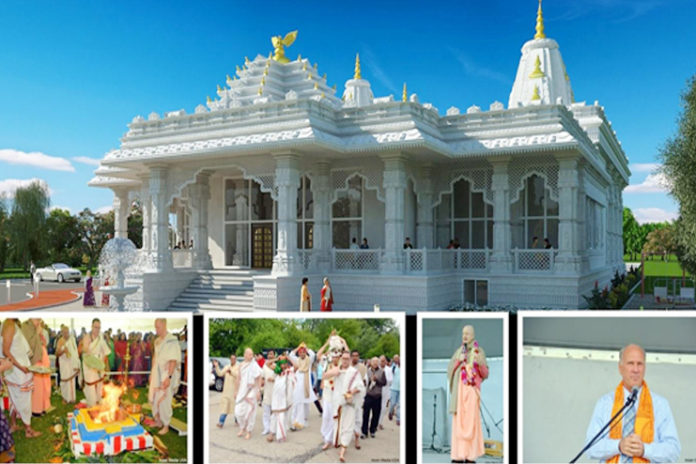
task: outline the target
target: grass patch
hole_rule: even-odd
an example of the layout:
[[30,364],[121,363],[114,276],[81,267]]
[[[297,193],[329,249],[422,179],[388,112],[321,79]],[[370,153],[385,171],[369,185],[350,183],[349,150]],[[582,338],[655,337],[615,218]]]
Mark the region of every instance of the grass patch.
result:
[[11,268],[7,267],[9,268],[5,268],[3,272],[0,272],[0,280],[7,279],[27,279],[30,277],[30,273],[27,270],[26,272],[21,268]]
[[[76,460],[72,455],[66,456],[66,450],[69,445],[68,431],[65,425],[62,434],[56,434],[51,428],[58,423],[67,424],[65,420],[67,413],[74,410],[74,405],[63,405],[61,394],[54,392],[50,401],[56,409],[38,418],[32,418],[32,427],[43,434],[38,437],[30,439],[25,437],[23,429],[13,433],[16,453],[16,462],[61,462],[50,460],[60,458],[67,462],[152,462],[153,457],[157,455],[155,451],[137,452],[125,452],[115,456],[98,458],[93,457]],[[164,436],[159,436],[169,452],[169,459],[173,461],[185,461],[187,457],[187,436],[178,436],[177,432],[171,431]],[[147,388],[136,388],[128,391],[127,399],[134,403],[141,404],[147,402]],[[187,411],[186,406],[174,409],[174,416],[183,421],[187,421]],[[157,429],[144,426],[153,436],[157,436]],[[76,394],[78,402],[85,397],[79,389]],[[145,415],[150,411],[143,411]],[[9,414],[5,413],[9,421]]]

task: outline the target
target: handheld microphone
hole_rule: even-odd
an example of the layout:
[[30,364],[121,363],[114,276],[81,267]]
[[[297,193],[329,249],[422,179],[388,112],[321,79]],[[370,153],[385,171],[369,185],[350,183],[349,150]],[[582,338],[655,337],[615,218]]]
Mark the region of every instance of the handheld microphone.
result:
[[636,401],[637,396],[639,389],[638,387],[634,386],[632,389],[631,395],[629,399],[630,402],[633,403]]

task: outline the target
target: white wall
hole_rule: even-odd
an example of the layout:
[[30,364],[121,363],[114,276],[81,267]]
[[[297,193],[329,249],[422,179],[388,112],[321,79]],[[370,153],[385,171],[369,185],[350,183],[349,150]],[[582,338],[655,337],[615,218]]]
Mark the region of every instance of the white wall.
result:
[[224,266],[225,262],[224,249],[224,229],[223,225],[224,215],[224,192],[223,194],[224,182],[220,175],[215,175],[210,178],[210,197],[208,208],[208,233],[209,237],[208,244],[213,266],[215,268]]

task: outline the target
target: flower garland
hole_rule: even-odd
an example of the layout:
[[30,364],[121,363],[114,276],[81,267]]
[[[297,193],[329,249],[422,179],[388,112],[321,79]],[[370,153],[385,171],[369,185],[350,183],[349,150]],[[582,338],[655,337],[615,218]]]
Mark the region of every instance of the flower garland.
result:
[[464,342],[462,345],[462,352],[464,356],[464,359],[462,363],[462,368],[461,379],[466,385],[475,386],[475,382],[474,380],[475,376],[478,371],[479,367],[477,360],[480,352],[478,342],[474,340],[473,345],[474,358],[473,365],[473,369],[470,371],[467,370],[469,358],[468,359],[469,354],[467,346]]

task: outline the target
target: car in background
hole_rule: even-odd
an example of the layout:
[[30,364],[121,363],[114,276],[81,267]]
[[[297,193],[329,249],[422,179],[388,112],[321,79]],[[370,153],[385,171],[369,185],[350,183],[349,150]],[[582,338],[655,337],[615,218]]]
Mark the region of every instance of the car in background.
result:
[[224,384],[224,378],[218,376],[215,372],[214,366],[212,360],[218,360],[219,368],[222,369],[230,363],[229,358],[221,357],[211,357],[209,361],[209,370],[210,374],[209,383],[209,388],[214,388],[216,391],[221,392],[223,388]]
[[72,280],[76,282],[80,282],[82,278],[82,272],[63,263],[54,263],[47,267],[36,269],[34,274],[41,281],[48,280],[62,283],[66,281]]

